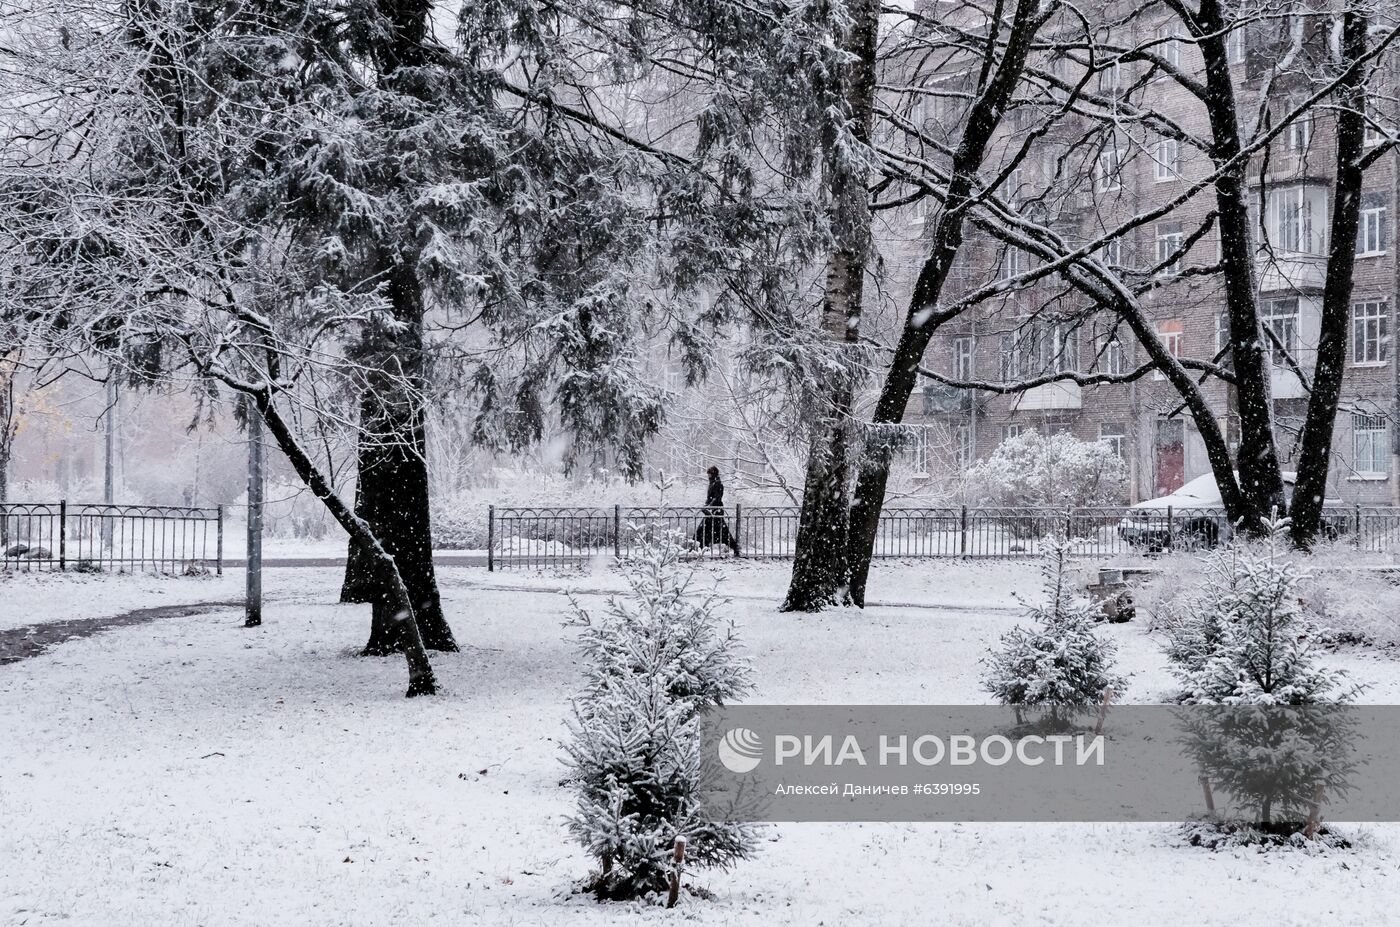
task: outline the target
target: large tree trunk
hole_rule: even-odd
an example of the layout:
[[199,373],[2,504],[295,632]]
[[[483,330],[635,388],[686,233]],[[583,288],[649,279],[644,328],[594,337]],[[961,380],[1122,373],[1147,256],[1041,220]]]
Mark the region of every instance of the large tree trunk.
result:
[[[866,171],[851,163],[851,155],[832,132],[826,142],[827,173],[835,238],[828,263],[822,313],[822,332],[835,350],[845,353],[813,426],[791,581],[783,611],[815,611],[843,600],[847,583],[849,453],[854,385],[854,349],[858,342],[863,300],[863,287],[871,245],[871,220]],[[852,57],[842,76],[842,110],[849,120],[851,137],[868,147],[873,123],[879,5],[875,0],[863,0],[849,9],[854,21],[843,40],[842,49]]]
[[380,585],[383,591],[375,603],[373,613],[375,623],[384,622],[394,626],[394,636],[400,641],[409,669],[408,697],[436,693],[436,680],[415,617],[412,598],[396,567],[394,559],[380,544],[369,525],[354,514],[335,493],[325,477],[316,467],[275,408],[269,393],[265,390],[252,394],[255,405],[268,427],[269,432],[302,480],[348,534],[369,551],[380,571]]
[[[421,385],[423,381],[422,307],[416,274],[409,265],[399,264],[391,280],[390,296],[399,328],[377,327],[367,332],[356,356],[367,365],[366,383],[361,399],[356,515],[369,525],[376,539],[393,558],[399,575],[408,590],[426,647],[450,652],[458,649],[442,609],[432,557],[431,517]],[[350,536],[342,601],[366,601],[379,604],[392,594],[388,579],[361,537]],[[380,655],[401,650],[400,623],[382,618],[377,608],[364,654]],[[405,381],[420,395],[403,395]]]
[[900,423],[916,383],[917,371],[933,333],[945,319],[935,311],[945,281],[962,244],[968,204],[987,147],[1004,114],[1011,95],[1024,70],[1026,59],[1042,19],[1034,0],[1022,0],[1017,4],[1003,54],[986,88],[974,99],[952,160],[948,187],[928,247],[928,255],[914,286],[901,335],[865,441],[850,516],[848,551],[851,601],[862,607],[878,524],[885,497],[892,454],[891,429],[881,427]]
[[1205,66],[1208,114],[1212,131],[1212,158],[1217,168],[1225,168],[1215,185],[1226,301],[1229,318],[1231,357],[1238,398],[1241,440],[1237,463],[1242,504],[1240,512],[1230,513],[1248,534],[1262,531],[1262,519],[1273,511],[1284,512],[1286,503],[1273,424],[1272,374],[1270,352],[1261,333],[1258,308],[1258,279],[1254,241],[1248,206],[1248,159],[1241,156],[1243,145],[1237,114],[1235,89],[1226,45],[1227,21],[1217,0],[1203,0],[1195,26]]
[[[1317,355],[1302,437],[1296,481],[1290,515],[1294,544],[1306,550],[1315,540],[1321,527],[1335,423],[1346,362],[1355,263],[1355,248],[1361,204],[1364,144],[1365,73],[1358,67],[1338,87],[1339,108],[1336,119],[1336,166],[1328,261]],[[1366,53],[1368,16],[1353,7],[1343,14],[1340,64],[1357,61]]]

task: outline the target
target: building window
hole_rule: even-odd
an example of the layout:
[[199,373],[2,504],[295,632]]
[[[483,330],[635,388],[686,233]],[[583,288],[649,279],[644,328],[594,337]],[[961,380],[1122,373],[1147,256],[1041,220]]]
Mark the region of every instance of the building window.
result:
[[1180,252],[1184,245],[1184,237],[1180,223],[1165,223],[1157,226],[1157,261],[1159,273],[1166,276],[1174,276],[1180,273],[1182,256]]
[[1217,357],[1221,356],[1230,345],[1230,319],[1227,311],[1221,311],[1216,314],[1215,321],[1215,352]]
[[1242,26],[1234,29],[1227,35],[1227,56],[1230,64],[1244,64],[1246,57],[1246,29]]
[[1262,304],[1261,323],[1265,332],[1265,340],[1271,363],[1277,366],[1287,366],[1288,358],[1297,359],[1300,309],[1297,297],[1281,299],[1267,300]]
[[957,465],[962,468],[966,468],[973,463],[975,455],[971,426],[967,424],[960,424],[954,427],[954,445]]
[[[1184,327],[1181,320],[1167,320],[1157,324],[1156,328],[1158,337],[1165,349],[1173,356],[1178,358],[1182,355],[1183,347]],[[1164,379],[1165,375],[1160,369],[1155,371],[1153,375],[1154,379]]]
[[1388,436],[1388,424],[1384,415],[1352,413],[1353,444],[1353,467],[1361,475],[1387,475],[1390,470],[1390,450]]
[[956,379],[968,382],[974,378],[975,370],[975,338],[969,335],[955,337],[953,341],[953,374]]
[[1024,270],[1021,250],[1013,246],[1007,246],[1002,255],[999,267],[999,280],[1008,281],[1021,274]]
[[1120,190],[1122,186],[1121,156],[1116,148],[1107,148],[1098,154],[1095,171],[1096,189],[1101,192],[1107,192]]
[[1165,23],[1157,29],[1157,38],[1159,42],[1159,53],[1164,62],[1171,67],[1176,68],[1180,66],[1180,46],[1174,37],[1174,30],[1171,23]]
[[1284,252],[1311,254],[1321,254],[1324,250],[1323,236],[1313,220],[1315,216],[1326,217],[1326,189],[1314,186],[1294,186],[1270,190],[1267,206],[1269,240],[1273,247]]
[[1078,371],[1078,343],[1077,326],[1062,322],[1046,322],[1035,320],[1024,323],[1016,332],[1003,335],[1001,341],[1001,369],[1003,382],[1040,377],[1048,374]]
[[1122,66],[1120,60],[1115,59],[1112,63],[1100,70],[1097,78],[1099,92],[1105,94],[1116,94],[1122,87]]
[[[1301,158],[1307,154],[1312,139],[1312,110],[1302,111],[1287,127],[1284,134],[1288,151],[1294,156]],[[1289,112],[1297,108],[1301,101],[1290,101],[1287,107]]]
[[1110,445],[1117,457],[1127,460],[1127,425],[1120,423],[1100,423],[1099,430],[1099,440]]
[[1110,333],[1098,335],[1095,339],[1095,355],[1094,366],[1100,372],[1115,376],[1123,374],[1124,364],[1124,353],[1122,344],[1114,333]]
[[1005,441],[1020,436],[1025,430],[1025,426],[1020,423],[1009,423],[1002,426],[1002,440]]
[[1162,182],[1176,179],[1179,175],[1179,141],[1174,138],[1163,138],[1156,143],[1154,156],[1155,162],[1154,174],[1156,182]]
[[1116,238],[1105,241],[1097,250],[1097,255],[1101,263],[1111,268],[1122,266],[1122,240]]
[[1359,219],[1356,249],[1357,256],[1372,256],[1384,254],[1387,248],[1386,221],[1387,207],[1384,195],[1372,194],[1364,194]]
[[1384,364],[1388,359],[1389,317],[1387,304],[1383,301],[1365,301],[1352,304],[1352,363],[1359,366]]

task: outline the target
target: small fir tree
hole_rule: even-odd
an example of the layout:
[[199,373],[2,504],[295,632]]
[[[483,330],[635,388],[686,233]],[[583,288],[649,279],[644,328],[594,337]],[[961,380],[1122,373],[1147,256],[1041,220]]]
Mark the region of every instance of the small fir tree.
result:
[[700,714],[707,709],[720,706],[750,690],[748,662],[740,656],[733,626],[717,616],[724,602],[715,592],[691,589],[692,574],[679,564],[687,542],[670,533],[643,539],[641,555],[627,567],[628,596],[610,598],[602,614],[594,615],[575,600],[570,624],[581,629],[581,653],[586,685],[575,703],[566,758],[579,807],[568,823],[574,836],[601,865],[585,886],[601,899],[628,899],[666,890],[675,838],[685,836],[687,867],[726,867],[752,852],[752,826],[712,819],[701,799]]
[[1090,706],[1101,701],[1109,688],[1121,694],[1126,684],[1124,678],[1112,672],[1116,645],[1097,636],[1092,629],[1098,618],[1095,606],[1073,590],[1068,573],[1068,547],[1063,537],[1048,542],[1042,565],[1046,603],[1029,607],[1033,627],[1017,626],[1001,638],[1000,648],[990,652],[984,661],[983,687],[1004,705],[1048,707],[1055,716],[1065,709]]
[[1350,746],[1355,727],[1349,715],[1328,709],[1351,701],[1360,690],[1343,672],[1318,667],[1312,647],[1320,629],[1299,593],[1306,575],[1290,552],[1287,519],[1266,522],[1270,534],[1260,545],[1240,544],[1213,556],[1193,614],[1180,615],[1171,626],[1166,654],[1183,686],[1182,703],[1203,708],[1183,715],[1188,748],[1212,783],[1235,797],[1247,812],[1247,822],[1278,838],[1292,835],[1313,812],[1319,788],[1324,796],[1344,793],[1354,765]]

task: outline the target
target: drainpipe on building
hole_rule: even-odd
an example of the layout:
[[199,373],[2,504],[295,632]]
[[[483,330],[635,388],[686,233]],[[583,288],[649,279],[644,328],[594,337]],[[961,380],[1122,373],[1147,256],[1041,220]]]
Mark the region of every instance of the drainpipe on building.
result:
[[1391,295],[1389,317],[1389,338],[1388,353],[1392,370],[1393,402],[1390,431],[1392,446],[1391,474],[1389,479],[1391,503],[1400,507],[1400,358],[1397,358],[1396,343],[1397,324],[1400,320],[1400,275],[1400,149],[1392,149],[1392,199],[1389,212],[1392,223],[1391,236],[1388,243],[1391,254],[1393,267],[1392,277],[1393,291]]

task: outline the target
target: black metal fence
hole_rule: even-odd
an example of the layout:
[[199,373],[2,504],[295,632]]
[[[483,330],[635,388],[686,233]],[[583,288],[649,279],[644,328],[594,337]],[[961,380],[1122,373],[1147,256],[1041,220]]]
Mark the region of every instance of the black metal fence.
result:
[[[1103,507],[1067,509],[971,507],[886,508],[879,521],[874,554],[876,558],[1009,558],[1038,556],[1050,538],[1064,537],[1075,557],[1107,559],[1134,553],[1207,549],[1231,537],[1230,524],[1222,511],[1210,509]],[[668,507],[618,507],[490,507],[488,514],[488,568],[577,566],[592,562],[626,558],[638,551],[641,536],[651,531],[674,530],[697,542],[695,558],[742,557],[756,559],[791,559],[794,551],[800,510],[796,506]],[[1380,554],[1400,552],[1400,507],[1330,506],[1324,515],[1328,538],[1348,541],[1359,550]],[[731,537],[737,546],[737,554],[727,541]]]
[[223,574],[223,509],[143,505],[115,505],[61,501],[54,503],[0,503],[0,570],[182,572],[212,569]]

